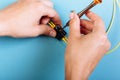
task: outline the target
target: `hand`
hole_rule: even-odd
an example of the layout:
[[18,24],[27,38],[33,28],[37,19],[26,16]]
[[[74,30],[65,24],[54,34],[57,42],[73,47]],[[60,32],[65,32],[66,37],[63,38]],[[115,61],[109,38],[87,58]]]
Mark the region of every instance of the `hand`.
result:
[[11,5],[0,12],[0,36],[4,36],[21,37],[35,37],[41,35],[46,35],[54,37],[56,36],[56,32],[53,30],[55,29],[53,29],[46,25],[46,24],[49,20],[51,17],[55,22],[57,24],[61,24],[60,18],[59,17],[57,13],[53,8],[53,3],[48,0],[19,0],[19,1]]
[[[103,22],[100,17],[95,14],[91,12],[87,12],[86,15],[90,20],[84,20],[86,19],[79,20],[78,16],[74,13],[71,14],[70,19],[71,17],[70,26],[70,32],[69,36],[68,43],[66,51],[65,59],[66,63],[66,80],[87,80],[89,76],[96,66],[100,60],[109,49],[110,47],[110,43],[108,39],[105,31],[105,27]],[[81,25],[81,29],[80,27]]]

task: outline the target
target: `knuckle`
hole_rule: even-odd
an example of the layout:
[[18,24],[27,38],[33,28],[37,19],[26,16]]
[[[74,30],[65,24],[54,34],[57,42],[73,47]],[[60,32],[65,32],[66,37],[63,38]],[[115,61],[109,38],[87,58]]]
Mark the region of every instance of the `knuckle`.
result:
[[108,40],[107,37],[107,35],[102,33],[103,32],[101,32],[97,33],[97,37],[96,35],[98,41],[102,44],[100,45],[105,45],[107,40]]
[[95,22],[98,24],[98,23],[101,24],[102,23],[103,24],[104,23],[102,18],[100,17],[99,16]]
[[99,38],[101,42],[101,46],[108,50],[109,50],[109,47],[110,49],[111,44],[106,35],[103,35]]
[[39,10],[44,8],[44,4],[40,2],[33,2],[35,3],[31,3],[31,7],[36,9],[40,9]]
[[109,49],[111,46],[111,44],[109,40],[107,40],[106,45],[107,48]]
[[34,3],[30,3],[29,5],[31,9],[35,9],[35,10],[39,8],[39,6],[43,5],[36,2],[32,2]]
[[98,20],[94,22],[95,25],[99,25],[100,26],[104,25],[104,22],[102,20]]
[[44,6],[44,3],[43,5],[40,1],[39,3],[35,3],[35,6],[40,9],[41,8],[45,7]]
[[48,3],[48,6],[53,7],[55,5],[50,1],[46,2]]
[[49,0],[43,0],[45,1],[40,1],[45,5],[51,7],[53,7],[54,6],[52,2]]
[[99,38],[104,42],[106,42],[107,38],[107,36],[105,35],[103,35]]
[[110,42],[107,40],[106,41],[103,47],[107,53],[108,50],[109,52],[109,50],[111,46]]
[[39,30],[38,29],[34,29],[31,33],[31,36],[39,36]]

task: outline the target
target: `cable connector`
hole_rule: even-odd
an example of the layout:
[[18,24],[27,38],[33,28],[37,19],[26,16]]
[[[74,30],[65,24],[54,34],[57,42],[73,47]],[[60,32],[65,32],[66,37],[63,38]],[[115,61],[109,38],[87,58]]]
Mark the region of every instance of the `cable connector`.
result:
[[66,34],[66,33],[60,25],[55,25],[57,26],[53,29],[57,32],[56,38],[59,40],[63,40],[62,39]]
[[57,38],[59,40],[64,40],[64,42],[67,42],[67,38],[65,37],[67,33],[66,32],[62,27],[62,26],[54,24],[54,23],[51,19],[48,23],[49,26],[55,30],[57,34],[55,38]]

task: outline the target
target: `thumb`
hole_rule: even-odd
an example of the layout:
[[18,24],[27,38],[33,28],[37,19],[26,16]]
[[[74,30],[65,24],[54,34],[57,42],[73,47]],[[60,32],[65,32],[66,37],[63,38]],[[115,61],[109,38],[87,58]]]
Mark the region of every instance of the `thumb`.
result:
[[36,33],[35,31],[36,35],[44,35],[54,37],[56,36],[56,31],[50,27],[46,25],[37,25],[36,28]]
[[71,20],[69,26],[70,24],[70,36],[73,37],[80,37],[81,36],[80,29],[80,20],[78,16],[75,12],[73,12],[70,14],[70,18]]

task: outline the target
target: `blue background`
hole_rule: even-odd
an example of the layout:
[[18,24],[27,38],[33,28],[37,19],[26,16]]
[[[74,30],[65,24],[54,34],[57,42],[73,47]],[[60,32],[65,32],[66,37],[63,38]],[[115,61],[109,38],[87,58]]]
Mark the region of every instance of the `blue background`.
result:
[[[17,39],[8,37],[0,37],[0,80],[64,80],[64,54],[66,45],[62,42],[52,38],[41,36],[40,37],[34,38]],[[90,77],[89,80],[120,80],[120,48],[114,52],[108,55],[105,55],[105,56],[101,61],[93,73]],[[76,12],[78,12],[87,6],[92,0],[51,0],[54,2],[55,6],[55,8],[58,12],[63,22],[63,24],[65,24],[69,18],[70,17],[68,17],[71,10],[76,10]],[[102,17],[105,23],[106,27],[107,28],[110,22],[112,14],[113,8],[113,1],[111,0],[104,0],[102,4],[97,6],[93,9],[91,10],[98,14]],[[113,47],[120,41],[120,21],[120,10],[117,5],[117,11],[112,29],[108,35]],[[14,0],[0,0],[0,9],[2,9],[8,5],[16,1]],[[68,31],[68,29],[65,30]]]

